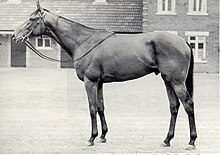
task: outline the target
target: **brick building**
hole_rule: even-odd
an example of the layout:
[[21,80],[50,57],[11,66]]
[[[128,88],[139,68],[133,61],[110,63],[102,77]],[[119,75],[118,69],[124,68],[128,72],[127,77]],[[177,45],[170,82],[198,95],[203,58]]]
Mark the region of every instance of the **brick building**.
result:
[[[219,70],[219,33],[218,26],[219,22],[218,7],[219,0],[133,0],[52,0],[41,0],[41,5],[54,13],[65,17],[93,28],[102,28],[117,32],[126,33],[135,33],[157,31],[168,31],[176,34],[186,39],[191,45],[193,47],[195,60],[195,71],[200,72],[217,73]],[[65,63],[49,62],[41,59],[32,52],[22,43],[15,43],[11,41],[11,34],[17,26],[26,20],[30,13],[36,9],[36,5],[35,0],[0,0],[0,55],[0,67],[29,67],[33,68],[37,67],[50,68],[71,67],[72,63]],[[34,38],[30,40],[38,49],[47,55],[59,59],[66,60],[70,58],[67,53],[63,51],[57,43],[49,38],[45,37],[43,39],[39,38]]]
[[191,44],[194,52],[195,68],[195,72],[199,72],[218,73],[219,71],[219,8],[219,0],[143,0],[143,32],[160,31],[168,31],[172,33],[176,34],[182,37]]

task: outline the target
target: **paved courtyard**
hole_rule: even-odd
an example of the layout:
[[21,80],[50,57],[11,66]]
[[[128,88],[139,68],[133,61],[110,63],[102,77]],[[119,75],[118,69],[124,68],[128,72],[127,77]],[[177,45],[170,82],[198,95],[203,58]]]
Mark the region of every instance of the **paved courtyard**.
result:
[[0,69],[0,153],[155,153],[159,152],[180,153],[196,153],[211,152],[215,153],[220,151],[219,138],[219,75],[195,74],[195,85],[194,96],[198,137],[196,144],[197,148],[194,152],[185,150],[189,140],[189,132],[187,115],[181,105],[177,121],[175,138],[171,141],[171,147],[167,148],[159,147],[166,136],[170,117],[168,99],[165,91],[165,87],[160,77],[152,74],[139,79],[127,82],[106,84],[104,86],[104,92],[107,122],[109,127],[109,132],[107,135],[107,143],[103,144],[97,143],[92,147],[84,146],[84,144],[90,136],[90,119],[88,109],[87,97],[85,92],[83,83],[77,79],[74,70],[66,69],[59,70],[51,69],[19,69],[13,68],[9,69]]

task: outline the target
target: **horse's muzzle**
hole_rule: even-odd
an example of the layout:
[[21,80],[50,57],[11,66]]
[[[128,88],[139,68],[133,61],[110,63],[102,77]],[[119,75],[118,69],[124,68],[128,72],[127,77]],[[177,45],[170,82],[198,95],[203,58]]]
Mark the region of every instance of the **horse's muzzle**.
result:
[[19,38],[15,37],[15,34],[12,34],[12,40],[15,42],[24,42],[27,38],[26,34],[25,36],[17,37]]
[[12,40],[15,42],[16,41],[15,34],[12,34]]

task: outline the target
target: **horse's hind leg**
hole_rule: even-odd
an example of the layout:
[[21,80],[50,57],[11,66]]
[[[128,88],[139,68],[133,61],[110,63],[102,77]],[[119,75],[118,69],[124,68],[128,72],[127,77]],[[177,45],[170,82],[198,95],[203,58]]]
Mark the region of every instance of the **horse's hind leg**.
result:
[[192,99],[187,90],[185,83],[177,82],[173,82],[172,85],[176,93],[176,94],[183,104],[185,110],[188,116],[189,121],[190,133],[190,138],[189,147],[188,145],[187,149],[195,149],[195,145],[194,144],[197,137],[196,127],[195,123],[194,108],[194,103]]
[[168,133],[166,139],[165,139],[163,144],[162,145],[166,147],[169,146],[170,146],[170,141],[174,136],[176,121],[179,108],[180,105],[177,95],[176,95],[174,90],[170,84],[170,83],[164,80],[164,81],[166,88],[168,97],[170,104],[170,110],[171,114],[170,125]]
[[106,140],[105,136],[108,131],[107,123],[106,123],[104,111],[104,106],[103,91],[103,83],[100,82],[98,88],[98,102],[97,100],[98,113],[100,117],[101,124],[102,130],[102,134],[100,138],[99,142],[103,143],[107,141]]

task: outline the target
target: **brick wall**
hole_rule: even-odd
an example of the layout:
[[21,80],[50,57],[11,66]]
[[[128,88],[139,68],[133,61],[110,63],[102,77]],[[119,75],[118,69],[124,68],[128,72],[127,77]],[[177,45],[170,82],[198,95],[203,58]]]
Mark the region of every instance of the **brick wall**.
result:
[[218,28],[219,22],[219,17],[218,13],[219,1],[217,0],[210,0],[212,1],[207,0],[208,15],[187,15],[188,9],[188,0],[176,0],[176,15],[156,15],[157,9],[157,0],[144,0],[143,19],[143,32],[158,31],[177,31],[179,35],[187,40],[187,36],[185,36],[185,31],[204,31],[209,32],[209,36],[206,37],[206,53],[207,63],[195,63],[195,72],[200,72],[217,73],[219,70],[219,53],[218,49],[219,43],[219,32]]

